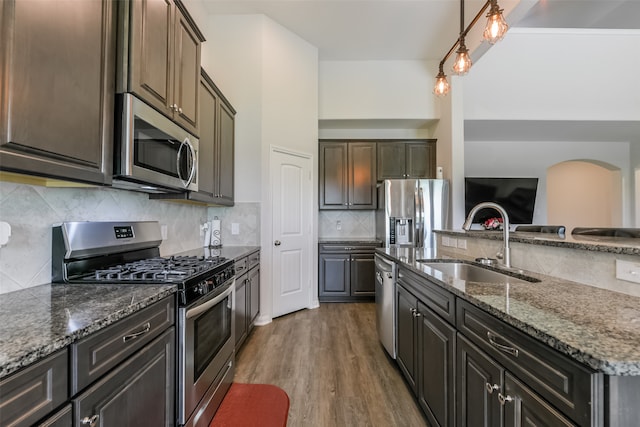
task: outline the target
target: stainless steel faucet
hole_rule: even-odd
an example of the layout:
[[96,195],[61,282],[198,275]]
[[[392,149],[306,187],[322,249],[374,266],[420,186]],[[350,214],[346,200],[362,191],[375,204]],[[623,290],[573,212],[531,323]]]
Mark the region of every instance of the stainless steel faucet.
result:
[[510,224],[508,215],[505,209],[496,203],[492,202],[482,202],[472,208],[462,226],[463,230],[470,230],[473,219],[476,214],[480,209],[487,208],[492,208],[499,212],[503,220],[503,265],[508,268],[511,268],[510,261],[509,232]]

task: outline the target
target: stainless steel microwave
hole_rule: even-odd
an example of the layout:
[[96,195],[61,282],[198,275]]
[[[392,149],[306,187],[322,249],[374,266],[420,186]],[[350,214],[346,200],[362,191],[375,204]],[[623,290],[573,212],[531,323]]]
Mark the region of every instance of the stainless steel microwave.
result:
[[161,193],[187,191],[197,191],[197,167],[198,139],[166,117],[130,93],[117,95],[116,126],[116,145],[114,160],[113,187],[153,193]]

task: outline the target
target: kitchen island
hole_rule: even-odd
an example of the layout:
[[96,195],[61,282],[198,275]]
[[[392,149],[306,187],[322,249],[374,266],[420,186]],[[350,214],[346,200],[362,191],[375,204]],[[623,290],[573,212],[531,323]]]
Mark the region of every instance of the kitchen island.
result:
[[[437,262],[458,261],[474,264],[472,260],[483,252],[492,256],[502,243],[496,233],[484,234],[490,239],[474,241],[471,233],[441,232],[437,250],[421,250],[401,248],[379,248],[376,252],[398,264],[396,293],[398,336],[398,364],[414,390],[427,417],[433,424],[448,425],[458,424],[475,417],[504,417],[505,425],[526,421],[527,413],[538,413],[546,423],[568,425],[632,425],[640,419],[640,413],[635,404],[640,388],[640,298],[520,268],[519,255],[513,265],[519,267],[507,274],[535,281],[505,284],[477,282],[456,278],[437,270]],[[465,240],[466,249],[441,245],[443,236]],[[610,253],[612,247],[605,244],[602,248],[590,247],[591,252]],[[487,247],[481,243],[493,240],[499,245]],[[434,260],[431,267],[419,260]]]

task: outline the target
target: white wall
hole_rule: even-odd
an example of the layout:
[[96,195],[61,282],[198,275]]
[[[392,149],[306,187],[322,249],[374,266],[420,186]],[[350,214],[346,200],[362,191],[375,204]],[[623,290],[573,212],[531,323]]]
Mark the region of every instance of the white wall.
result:
[[440,116],[431,95],[437,64],[423,61],[321,61],[319,65],[320,74],[319,87],[319,120],[348,119],[436,119]]
[[[629,161],[630,143],[566,142],[529,142],[515,141],[503,142],[465,141],[464,159],[465,176],[508,177],[539,177],[533,223],[542,224],[547,223],[546,170],[551,166],[564,161],[586,159],[599,160],[618,167],[623,178],[623,198],[628,201],[632,197],[629,182],[632,178],[632,172]],[[623,221],[626,227],[633,221],[628,215],[623,215]]]
[[497,43],[476,62],[468,75],[464,77],[465,93],[465,120],[589,120],[638,121],[640,117],[640,86],[637,79],[640,67],[640,31],[605,32],[594,30],[553,30],[512,28],[501,42]]
[[[270,148],[275,146],[310,155],[313,161],[312,182],[314,197],[317,201],[318,79],[318,54],[316,48],[264,15],[198,15],[197,21],[207,40],[202,49],[203,66],[237,111],[236,120],[236,155],[235,166],[236,200],[242,202],[259,202],[261,258],[261,322],[270,321],[272,311],[271,263],[272,259],[272,225],[270,187]],[[313,241],[317,241],[317,212],[313,212]],[[317,283],[317,262],[312,262],[312,283]],[[313,244],[313,260],[317,257],[317,246]],[[226,212],[227,217],[232,220],[233,212]],[[205,12],[201,9],[195,9],[200,14]]]
[[433,125],[439,117],[440,113],[431,93],[433,80],[437,69],[437,64],[431,61],[328,61],[319,62],[319,108],[320,130],[319,134],[320,138],[376,139],[431,138]]

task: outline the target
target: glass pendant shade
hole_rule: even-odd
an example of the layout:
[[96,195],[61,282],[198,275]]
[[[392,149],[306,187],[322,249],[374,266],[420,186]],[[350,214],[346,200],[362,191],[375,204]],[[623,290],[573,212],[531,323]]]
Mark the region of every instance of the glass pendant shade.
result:
[[497,1],[492,1],[491,8],[487,16],[487,23],[482,37],[491,44],[494,44],[502,39],[506,33],[509,27],[504,18],[501,10],[497,4]]
[[471,68],[472,62],[467,49],[464,43],[464,40],[461,40],[459,49],[456,52],[457,55],[454,62],[453,67],[453,72],[457,75],[466,75],[470,68]]
[[434,87],[433,92],[437,97],[445,96],[449,91],[450,87],[445,74],[441,70],[436,78],[436,83]]

